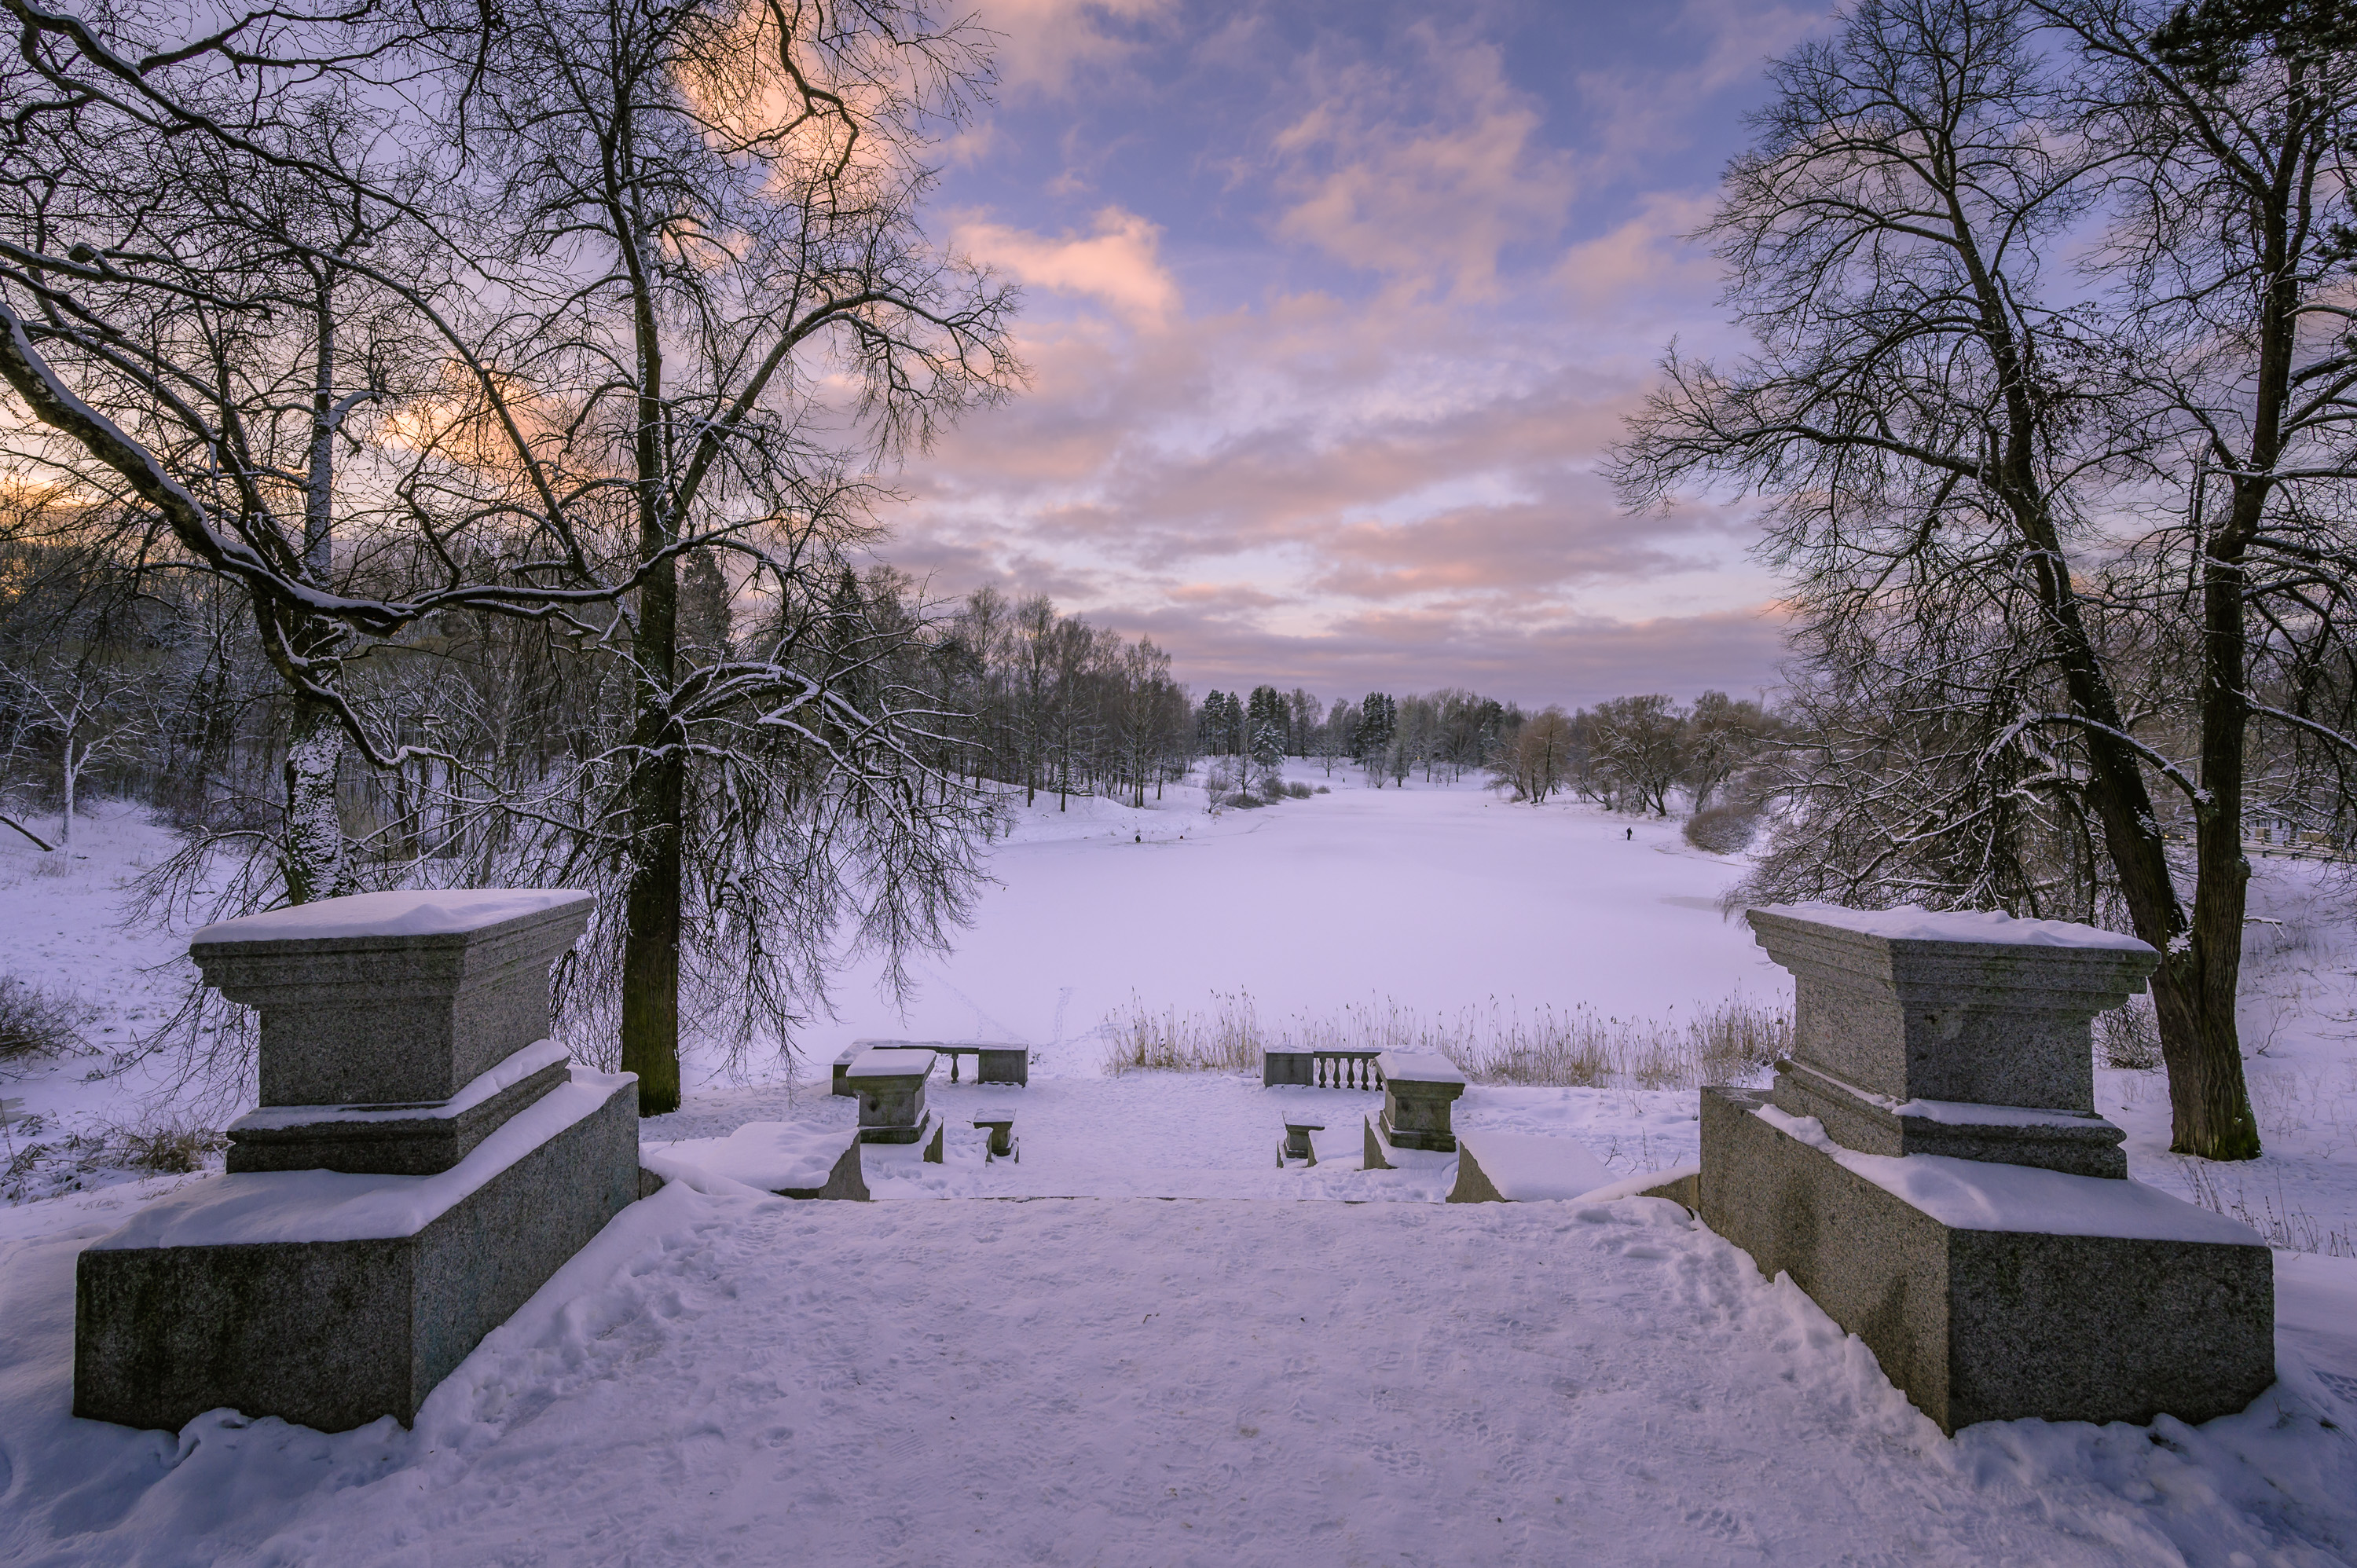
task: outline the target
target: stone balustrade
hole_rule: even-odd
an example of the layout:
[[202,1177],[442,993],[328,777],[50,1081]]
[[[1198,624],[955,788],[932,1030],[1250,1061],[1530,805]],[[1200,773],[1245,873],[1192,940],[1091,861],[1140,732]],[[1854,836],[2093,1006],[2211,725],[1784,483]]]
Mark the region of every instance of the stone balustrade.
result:
[[1264,1051],[1264,1087],[1294,1086],[1378,1090],[1383,1086],[1378,1061],[1382,1051],[1348,1049],[1278,1049]]

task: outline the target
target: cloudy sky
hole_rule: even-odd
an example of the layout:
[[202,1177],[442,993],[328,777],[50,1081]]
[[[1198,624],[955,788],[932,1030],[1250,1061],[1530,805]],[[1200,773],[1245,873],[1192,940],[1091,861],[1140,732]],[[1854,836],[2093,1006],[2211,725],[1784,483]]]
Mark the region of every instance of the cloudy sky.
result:
[[1647,691],[1750,693],[1775,679],[1774,582],[1748,558],[1742,512],[1693,504],[1663,519],[1622,516],[1594,471],[1671,336],[1711,350],[1728,347],[1712,259],[1679,238],[1706,216],[1717,175],[1763,91],[1762,64],[1817,27],[1822,9],[1763,0],[1401,5],[1380,0],[987,0],[982,16],[1002,37],[998,101],[951,145],[931,222],[955,244],[1027,285],[1021,347],[1035,380],[1013,403],[974,418],[909,467],[891,557],[952,596],[983,583],[1051,593],[1060,607],[1161,642],[1192,687],[1301,683],[1324,695],[1466,685],[1532,705]]

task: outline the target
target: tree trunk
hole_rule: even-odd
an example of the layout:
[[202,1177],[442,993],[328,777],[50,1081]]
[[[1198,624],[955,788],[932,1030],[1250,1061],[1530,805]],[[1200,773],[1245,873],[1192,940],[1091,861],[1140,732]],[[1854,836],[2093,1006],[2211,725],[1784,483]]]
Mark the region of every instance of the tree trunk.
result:
[[637,715],[629,798],[631,832],[630,870],[626,898],[621,1036],[621,1069],[638,1074],[640,1112],[643,1117],[675,1111],[681,1103],[678,1009],[680,913],[683,876],[686,757],[671,708],[676,649],[676,569],[668,559],[649,575],[640,590],[636,681]]
[[2201,694],[2201,784],[2209,799],[2197,813],[2195,898],[2189,943],[2167,954],[2154,987],[2172,1111],[2172,1151],[2215,1159],[2255,1159],[2262,1151],[2243,1067],[2235,1010],[2250,867],[2242,841],[2248,714],[2244,692],[2247,637],[2240,540],[2256,528],[2265,496],[2257,485],[2238,483],[2234,517],[2205,561],[2203,691]]
[[[326,704],[298,693],[291,720],[285,769],[283,872],[289,904],[303,904],[350,892],[347,850],[337,805],[337,774],[346,738],[338,715]],[[332,282],[321,280],[314,295],[315,357],[312,429],[306,479],[305,569],[317,585],[326,586],[332,577],[334,331]],[[297,639],[307,653],[317,653],[337,642],[336,629],[315,623],[301,627]]]
[[337,807],[337,774],[346,738],[337,716],[328,705],[309,697],[296,697],[285,764],[283,872],[289,904],[304,904],[349,892],[349,875],[345,841]]
[[77,768],[74,761],[71,737],[70,733],[65,743],[62,785],[63,811],[60,830],[60,848],[69,854],[72,853]]
[[[658,1115],[677,1110],[682,1101],[679,1057],[679,943],[683,868],[682,816],[684,794],[684,763],[674,746],[658,758],[641,761],[630,792],[633,830],[632,865],[626,897],[626,929],[622,980],[621,1069],[638,1075],[640,1115]],[[652,725],[659,745],[664,725]]]
[[663,502],[662,346],[645,269],[634,236],[642,230],[627,203],[617,199],[612,209],[617,234],[634,237],[624,246],[633,279],[640,378],[636,446],[639,558],[657,562],[639,588],[633,651],[636,718],[629,793],[631,828],[630,873],[626,897],[620,1054],[622,1069],[639,1075],[639,1112],[643,1117],[674,1112],[681,1104],[678,993],[687,755],[673,712],[677,672],[678,569],[676,557],[661,555],[675,538]]
[[[2234,989],[2239,968],[2242,883],[2234,880],[2230,895],[2207,874],[2225,843],[2239,861],[2242,724],[2239,694],[2233,701],[2231,758],[2212,757],[2209,748],[2227,720],[2220,708],[2220,680],[2231,678],[2230,693],[2241,693],[2243,625],[2239,568],[2228,569],[2225,598],[2214,559],[2205,575],[2205,629],[2210,633],[2202,705],[2206,801],[2196,803],[2202,870],[2197,880],[2195,916],[2190,924],[2166,859],[2165,843],[2138,754],[2129,743],[2116,694],[2082,616],[2057,530],[2033,461],[2037,426],[2011,314],[1975,253],[1968,252],[1991,355],[2006,390],[2007,425],[1997,484],[2028,546],[2073,712],[2093,725],[2085,733],[2091,775],[2089,793],[2103,824],[2106,847],[2137,935],[2162,954],[2151,983],[2172,1101],[2172,1150],[2213,1159],[2254,1158],[2261,1151],[2244,1082],[2234,1018]],[[2231,960],[2218,961],[2219,927],[2231,903]],[[2216,784],[2230,793],[2231,813],[2221,810]]]

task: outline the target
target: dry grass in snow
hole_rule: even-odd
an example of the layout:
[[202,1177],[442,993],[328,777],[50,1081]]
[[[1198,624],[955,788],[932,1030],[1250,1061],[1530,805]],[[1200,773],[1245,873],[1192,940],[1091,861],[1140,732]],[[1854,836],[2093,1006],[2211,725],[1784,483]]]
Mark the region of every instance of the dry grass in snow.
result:
[[1677,1089],[1750,1079],[1790,1047],[1792,1026],[1792,1009],[1737,993],[1684,1019],[1607,1015],[1584,1004],[1562,1010],[1545,1005],[1530,1014],[1496,1001],[1450,1013],[1425,1014],[1390,999],[1347,1005],[1336,1015],[1294,1015],[1274,1027],[1261,1025],[1249,993],[1216,993],[1209,1009],[1153,1011],[1136,999],[1099,1027],[1110,1043],[1104,1065],[1111,1073],[1157,1069],[1251,1072],[1267,1050],[1408,1050],[1436,1053],[1450,1059],[1477,1082],[1564,1088]]

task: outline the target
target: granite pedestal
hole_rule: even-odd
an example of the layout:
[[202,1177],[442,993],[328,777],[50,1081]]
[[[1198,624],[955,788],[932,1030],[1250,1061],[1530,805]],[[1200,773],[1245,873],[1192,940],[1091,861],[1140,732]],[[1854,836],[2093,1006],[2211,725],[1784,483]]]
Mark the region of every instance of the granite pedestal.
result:
[[75,1409],[79,1416],[171,1428],[221,1405],[335,1431],[390,1415],[408,1423],[430,1389],[640,1191],[634,1078],[571,1069],[547,1035],[547,967],[584,929],[592,901],[575,892],[479,891],[360,896],[207,927],[191,945],[209,979],[262,1008],[262,1108],[231,1127],[231,1172],[188,1185],[87,1249],[77,1262]]
[[859,1138],[863,1143],[894,1144],[919,1143],[930,1128],[924,1087],[936,1061],[931,1050],[876,1047],[862,1051],[846,1068],[846,1081],[858,1101]]
[[1451,1106],[1463,1093],[1468,1083],[1462,1071],[1446,1058],[1434,1054],[1384,1051],[1375,1060],[1383,1081],[1383,1129],[1389,1143],[1396,1146],[1441,1153],[1455,1153],[1458,1144],[1451,1126]]
[[1764,1274],[1784,1273],[1875,1352],[1886,1374],[1946,1432],[1983,1420],[2199,1421],[2242,1409],[2274,1380],[2272,1253],[2250,1229],[2126,1178],[2119,1130],[2094,1113],[2091,1018],[2139,989],[2158,957],[2146,944],[2090,928],[1994,917],[1793,906],[1750,912],[1761,945],[1796,975],[1796,1042],[1770,1094],[1718,1087],[1702,1090],[1702,1162],[1695,1198],[1704,1222],[1749,1252]]
[[1278,1168],[1285,1168],[1288,1161],[1297,1159],[1306,1162],[1306,1166],[1314,1167],[1318,1162],[1312,1134],[1326,1130],[1323,1123],[1317,1124],[1288,1122],[1284,1123],[1285,1129],[1278,1154]]

